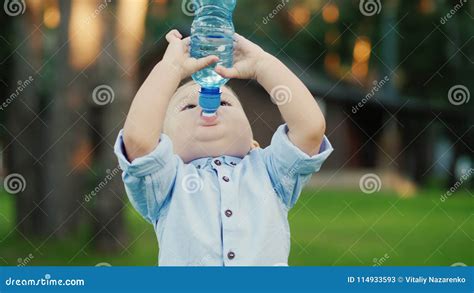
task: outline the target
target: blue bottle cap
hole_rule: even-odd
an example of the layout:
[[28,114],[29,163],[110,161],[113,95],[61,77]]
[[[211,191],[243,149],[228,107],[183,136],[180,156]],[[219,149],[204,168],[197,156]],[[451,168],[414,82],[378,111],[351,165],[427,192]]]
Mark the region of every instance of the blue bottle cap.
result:
[[215,115],[217,111],[217,110],[220,106],[221,100],[221,96],[222,92],[220,88],[212,87],[214,88],[209,88],[201,87],[199,99],[199,105],[203,110],[203,116],[205,116],[210,117]]

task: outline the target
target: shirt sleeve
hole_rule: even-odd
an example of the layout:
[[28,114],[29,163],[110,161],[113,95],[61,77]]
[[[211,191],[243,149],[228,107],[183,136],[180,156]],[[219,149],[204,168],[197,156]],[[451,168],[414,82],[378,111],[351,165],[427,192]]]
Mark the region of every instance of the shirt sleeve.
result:
[[158,146],[149,155],[135,159],[132,163],[128,161],[123,140],[123,130],[121,130],[118,136],[114,147],[114,151],[118,159],[120,167],[123,171],[122,178],[128,198],[135,209],[150,223],[154,224],[159,215],[161,209],[171,194],[175,181],[180,160],[173,152],[172,142],[168,136],[161,134]]
[[263,150],[263,158],[273,186],[276,192],[288,209],[292,208],[296,202],[304,186],[309,180],[314,172],[318,172],[325,161],[332,152],[333,148],[325,135],[318,154],[310,156],[301,150],[290,141],[287,134],[288,130],[287,124],[282,124],[277,130],[272,138],[271,144]]

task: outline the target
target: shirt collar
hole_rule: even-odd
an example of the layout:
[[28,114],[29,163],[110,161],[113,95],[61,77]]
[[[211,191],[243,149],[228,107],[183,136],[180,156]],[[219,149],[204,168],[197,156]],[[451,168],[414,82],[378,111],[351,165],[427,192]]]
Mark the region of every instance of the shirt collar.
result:
[[210,165],[217,160],[218,160],[230,166],[236,166],[242,159],[242,158],[231,156],[223,155],[225,156],[214,157],[210,157],[198,158],[188,163],[191,164],[198,168],[203,168],[208,165]]

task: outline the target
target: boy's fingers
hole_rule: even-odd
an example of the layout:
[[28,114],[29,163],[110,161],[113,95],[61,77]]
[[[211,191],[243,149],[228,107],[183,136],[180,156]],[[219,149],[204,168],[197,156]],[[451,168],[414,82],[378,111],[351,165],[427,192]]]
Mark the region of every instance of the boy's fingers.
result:
[[236,38],[243,38],[240,34],[236,32],[235,35]]
[[217,73],[225,78],[239,78],[240,74],[238,70],[235,67],[231,68],[226,68],[220,65],[216,66],[215,70]]
[[234,38],[234,50],[241,50],[247,47],[251,43],[249,40],[242,36],[237,33],[235,33]]
[[177,29],[174,29],[169,32],[171,33],[175,36],[180,39],[182,39],[182,35],[181,34]]
[[195,72],[200,70],[220,60],[219,59],[217,56],[211,55],[212,56],[203,57],[205,58],[195,59],[193,57],[192,71]]
[[239,43],[239,41],[241,38],[241,36],[236,33],[235,32],[233,39],[233,41],[234,45]]
[[166,35],[166,39],[169,43],[173,41],[174,40],[178,39],[178,40],[182,39],[182,35],[180,34],[178,30],[174,29],[173,29]]
[[184,48],[188,48],[190,46],[191,42],[191,41],[190,37],[185,37],[187,38],[182,39],[183,45],[186,47]]
[[182,42],[184,47],[185,53],[188,53],[190,50],[190,44],[191,42],[190,37],[187,37],[183,39],[182,38]]
[[238,43],[240,42],[244,42],[248,40],[247,39],[239,34],[237,33],[235,33],[234,37],[234,41]]
[[181,33],[177,30],[175,30],[174,33],[174,35],[180,39],[184,38],[183,37]]

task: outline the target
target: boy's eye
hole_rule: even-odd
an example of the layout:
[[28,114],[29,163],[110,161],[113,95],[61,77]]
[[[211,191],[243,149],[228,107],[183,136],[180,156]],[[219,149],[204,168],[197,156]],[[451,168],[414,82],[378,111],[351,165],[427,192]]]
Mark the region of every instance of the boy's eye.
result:
[[232,106],[229,102],[225,101],[221,101],[221,104],[219,105],[224,106]]
[[187,105],[180,110],[183,111],[195,108],[197,106],[193,104],[189,104]]

